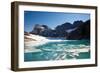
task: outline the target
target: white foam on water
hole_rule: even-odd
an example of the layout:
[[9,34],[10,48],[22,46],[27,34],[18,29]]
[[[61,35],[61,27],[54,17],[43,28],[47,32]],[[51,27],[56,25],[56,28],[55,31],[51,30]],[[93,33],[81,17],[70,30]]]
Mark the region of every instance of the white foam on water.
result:
[[23,43],[27,46],[36,46],[45,44],[49,42],[56,42],[67,41],[69,40],[57,39],[50,39],[49,37],[49,39],[46,37],[41,36],[37,35],[30,34],[27,36],[26,34],[25,37],[32,39],[37,41],[30,41]]
[[[42,45],[48,43],[48,42],[61,42],[61,41],[69,41],[69,40],[64,40],[64,39],[52,39],[52,38],[51,39],[49,38],[48,40],[46,37],[40,36],[39,35],[33,35],[33,34],[30,34],[30,35],[26,36],[27,38],[35,39],[36,41],[29,41],[29,42],[25,42],[25,53],[27,53],[27,52],[40,52],[41,50],[40,49],[34,49],[33,46],[38,46],[38,45]],[[79,52],[80,53],[80,52],[89,52],[90,49],[90,46],[86,46],[86,45],[79,45],[81,47],[81,49],[72,48],[72,49],[57,49],[57,50],[53,50],[53,49],[43,49],[43,51],[48,51],[49,52],[49,51],[53,51],[53,52],[61,52],[62,51],[62,52]],[[59,44],[58,46],[62,46],[63,44]],[[70,47],[73,47],[74,45],[72,45]],[[73,40],[73,41],[76,41],[76,40]],[[71,41],[71,40],[70,40]],[[83,47],[83,48],[82,48]]]
[[24,52],[26,53],[30,53],[33,52],[31,53],[36,52],[41,52],[43,50],[32,48],[27,48],[29,49],[25,49]]
[[61,50],[63,49],[55,50],[51,49],[47,49],[39,50],[41,49],[27,48],[29,49],[25,49],[25,53],[32,52],[40,52],[44,51],[49,52],[72,52],[76,54],[76,53],[89,52],[90,50],[90,48],[77,49],[65,49]]

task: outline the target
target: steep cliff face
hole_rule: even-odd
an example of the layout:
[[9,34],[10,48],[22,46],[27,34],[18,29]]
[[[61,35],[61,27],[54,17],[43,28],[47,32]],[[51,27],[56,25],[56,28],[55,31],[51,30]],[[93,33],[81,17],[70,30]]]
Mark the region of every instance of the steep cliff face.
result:
[[77,27],[77,29],[73,31],[68,34],[67,39],[90,39],[90,20],[87,21]]
[[70,29],[71,27],[72,29],[72,24],[70,23],[65,23],[61,25],[59,25],[55,28],[56,34],[58,37],[65,37],[67,34],[66,30]]
[[37,34],[38,35],[43,31],[46,29],[41,25],[40,24],[36,24],[33,29],[30,33],[33,34]]
[[54,31],[46,25],[44,25],[36,24],[33,29],[30,33],[33,34],[39,35],[47,37],[52,37],[54,33]]
[[82,38],[86,39],[90,39],[90,20],[86,21],[81,27],[82,31]]
[[[66,36],[70,35],[70,32],[74,31],[74,29],[75,29],[79,26],[83,24],[83,22],[81,21],[76,21],[72,24],[67,22],[63,24],[56,27],[55,29],[58,36],[63,37],[68,37]],[[73,34],[74,34],[74,33],[73,32]]]
[[52,29],[50,28],[46,25],[44,25],[36,24],[33,29],[30,33],[33,34],[39,35],[47,37],[66,37],[66,39],[71,39],[75,40],[80,39],[90,39],[90,20],[89,20],[85,22],[81,21],[76,21],[72,24],[67,22],[63,24],[56,26],[55,29]]

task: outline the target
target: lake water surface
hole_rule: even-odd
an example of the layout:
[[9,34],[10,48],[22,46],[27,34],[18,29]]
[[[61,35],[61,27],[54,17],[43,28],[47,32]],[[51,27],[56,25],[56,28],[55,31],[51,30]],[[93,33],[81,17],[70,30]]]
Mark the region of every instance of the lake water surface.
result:
[[38,50],[41,50],[39,51],[34,52],[34,50],[31,52],[25,52],[24,55],[24,60],[25,62],[30,61],[43,61],[58,60],[64,60],[79,59],[89,59],[90,57],[90,40],[64,40],[60,41],[51,41],[46,43],[42,45],[34,46],[30,46],[28,47],[34,48]]

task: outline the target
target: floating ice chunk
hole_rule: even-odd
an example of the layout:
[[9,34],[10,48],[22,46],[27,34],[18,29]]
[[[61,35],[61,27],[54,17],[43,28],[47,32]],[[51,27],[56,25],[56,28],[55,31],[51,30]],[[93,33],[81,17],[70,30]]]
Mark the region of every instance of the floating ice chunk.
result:
[[25,53],[36,52],[42,52],[42,50],[33,48],[29,48],[24,50]]

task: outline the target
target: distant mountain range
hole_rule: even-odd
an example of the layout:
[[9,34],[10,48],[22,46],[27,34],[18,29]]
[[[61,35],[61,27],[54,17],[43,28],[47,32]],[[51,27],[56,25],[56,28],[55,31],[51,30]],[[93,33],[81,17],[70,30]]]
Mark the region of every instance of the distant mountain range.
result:
[[[63,24],[59,25],[56,26],[55,29],[53,29],[49,27],[46,25],[36,24],[31,32],[28,33],[39,35],[46,37],[64,37],[64,38],[72,40],[72,39],[75,40],[86,39],[90,39],[90,20],[85,21],[87,22],[80,21],[76,21],[72,24],[67,22]],[[27,34],[26,30],[25,33],[26,34]]]

